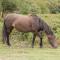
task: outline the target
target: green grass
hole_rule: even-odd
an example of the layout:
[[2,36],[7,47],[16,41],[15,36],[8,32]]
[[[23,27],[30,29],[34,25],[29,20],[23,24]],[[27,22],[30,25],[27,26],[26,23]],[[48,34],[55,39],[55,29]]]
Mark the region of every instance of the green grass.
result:
[[55,49],[49,48],[41,48],[43,49],[39,48],[14,48],[10,47],[10,48],[5,46],[4,48],[0,48],[0,60],[60,60],[60,48]]

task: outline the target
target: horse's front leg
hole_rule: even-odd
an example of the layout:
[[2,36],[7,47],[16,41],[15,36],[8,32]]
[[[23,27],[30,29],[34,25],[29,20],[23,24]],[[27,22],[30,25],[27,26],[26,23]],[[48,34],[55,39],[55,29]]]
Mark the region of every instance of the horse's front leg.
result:
[[34,48],[34,44],[36,36],[36,34],[33,34],[32,43],[32,48]]
[[42,36],[40,39],[40,48],[42,48],[43,47]]
[[43,36],[42,35],[42,31],[38,32],[38,35],[40,39],[40,43],[39,44],[41,49],[43,47],[43,43],[42,40]]

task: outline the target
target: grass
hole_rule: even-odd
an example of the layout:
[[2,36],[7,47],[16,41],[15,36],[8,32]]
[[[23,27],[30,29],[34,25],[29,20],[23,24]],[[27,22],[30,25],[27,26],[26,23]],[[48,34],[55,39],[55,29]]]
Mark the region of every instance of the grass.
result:
[[12,48],[6,47],[2,48],[0,48],[0,60],[60,60],[60,48],[55,49],[49,48],[41,48],[43,49],[39,48],[14,48],[10,47]]

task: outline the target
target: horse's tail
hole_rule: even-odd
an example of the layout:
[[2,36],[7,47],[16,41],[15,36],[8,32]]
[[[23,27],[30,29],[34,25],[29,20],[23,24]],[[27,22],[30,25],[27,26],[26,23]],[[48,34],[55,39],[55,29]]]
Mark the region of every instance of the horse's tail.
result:
[[5,23],[5,19],[3,25],[2,35],[3,39],[3,43],[5,43],[7,34],[6,24]]

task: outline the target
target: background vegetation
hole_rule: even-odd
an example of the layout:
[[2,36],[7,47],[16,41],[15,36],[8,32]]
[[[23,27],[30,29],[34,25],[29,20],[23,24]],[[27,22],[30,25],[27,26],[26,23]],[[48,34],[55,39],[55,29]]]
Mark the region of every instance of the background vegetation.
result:
[[19,10],[19,13],[28,14],[29,13],[33,13],[33,12],[37,14],[41,14],[54,13],[55,14],[60,13],[60,0],[29,0],[31,1],[27,0],[12,0],[14,1],[10,0],[0,0],[0,11],[4,11],[3,10],[10,12],[14,10]]

